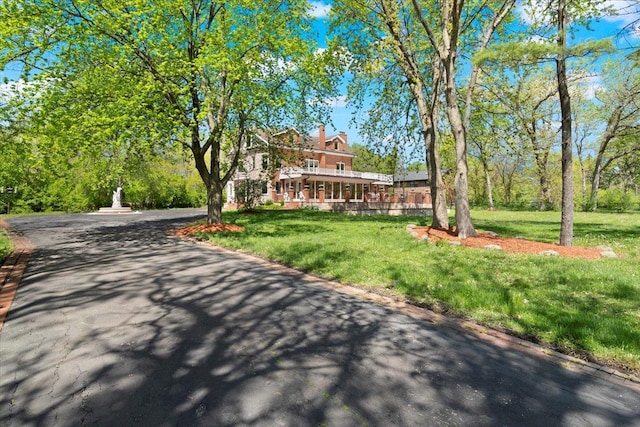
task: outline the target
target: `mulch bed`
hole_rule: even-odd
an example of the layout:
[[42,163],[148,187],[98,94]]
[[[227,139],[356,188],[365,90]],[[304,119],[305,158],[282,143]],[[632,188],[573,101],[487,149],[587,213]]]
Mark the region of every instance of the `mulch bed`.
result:
[[418,234],[417,238],[421,238],[426,234],[431,242],[435,242],[439,240],[455,241],[459,241],[462,246],[477,248],[483,248],[488,245],[497,245],[501,247],[504,252],[515,253],[523,253],[538,254],[544,251],[552,250],[558,253],[559,256],[565,257],[589,259],[601,259],[601,249],[577,246],[561,246],[557,244],[539,242],[517,238],[510,238],[495,236],[488,233],[479,233],[478,237],[471,237],[464,239],[459,239],[454,230],[444,230],[427,227],[415,227],[414,229]]
[[202,225],[197,225],[185,227],[173,230],[171,230],[170,234],[176,236],[190,236],[196,233],[200,232],[204,233],[227,232],[239,232],[244,230],[245,227],[234,224],[200,224]]

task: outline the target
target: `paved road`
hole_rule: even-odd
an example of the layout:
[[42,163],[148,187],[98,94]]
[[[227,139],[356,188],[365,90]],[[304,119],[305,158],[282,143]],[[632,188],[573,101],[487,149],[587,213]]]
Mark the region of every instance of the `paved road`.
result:
[[438,426],[457,425],[492,426],[555,425],[578,426],[640,426],[640,394],[636,391],[568,370],[534,357],[501,348],[458,331],[415,320],[400,313],[309,283],[303,276],[271,269],[244,257],[166,237],[165,230],[204,215],[196,211],[174,211],[122,216],[75,215],[17,218],[9,223],[30,238],[36,247],[6,323],[0,334],[0,426],[76,426],[80,425],[209,426],[349,426],[372,425]]

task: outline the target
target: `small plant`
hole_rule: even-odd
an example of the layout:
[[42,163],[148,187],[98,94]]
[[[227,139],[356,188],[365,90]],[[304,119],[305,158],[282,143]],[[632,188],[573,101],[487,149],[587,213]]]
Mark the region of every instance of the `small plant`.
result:
[[0,264],[2,264],[2,262],[5,258],[10,253],[12,249],[12,245],[11,242],[4,232],[4,230],[0,229]]
[[237,198],[239,203],[243,205],[245,210],[253,210],[258,204],[261,198],[262,194],[262,185],[261,181],[256,181],[247,179],[239,184],[236,189]]

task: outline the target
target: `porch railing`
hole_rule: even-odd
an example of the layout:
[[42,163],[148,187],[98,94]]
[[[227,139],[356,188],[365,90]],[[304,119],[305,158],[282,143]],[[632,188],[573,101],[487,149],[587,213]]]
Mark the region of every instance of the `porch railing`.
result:
[[282,173],[289,175],[308,174],[313,175],[335,177],[359,178],[372,180],[378,182],[382,182],[388,185],[393,185],[393,176],[391,175],[368,172],[363,172],[348,170],[343,170],[326,168],[312,167],[282,167]]

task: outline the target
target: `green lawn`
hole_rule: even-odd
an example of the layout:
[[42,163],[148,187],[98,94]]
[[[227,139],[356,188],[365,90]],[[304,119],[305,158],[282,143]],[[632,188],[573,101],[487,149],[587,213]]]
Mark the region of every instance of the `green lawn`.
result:
[[[371,289],[380,289],[439,310],[474,319],[484,324],[508,329],[521,336],[534,337],[564,351],[591,354],[601,361],[610,361],[640,373],[640,214],[613,214],[575,213],[575,245],[588,246],[607,245],[620,255],[619,259],[586,260],[512,254],[421,242],[412,238],[405,230],[407,223],[426,224],[425,218],[376,216],[359,217],[313,211],[267,211],[251,215],[234,212],[225,213],[225,221],[245,226],[244,232],[202,236],[219,245],[247,251],[330,279]],[[483,231],[494,231],[503,236],[522,236],[529,239],[551,242],[558,241],[560,213],[554,212],[491,212],[478,210],[471,212],[476,228]]]
[[12,248],[11,242],[10,241],[6,235],[5,231],[1,228],[0,229],[0,265],[2,260],[11,252]]

